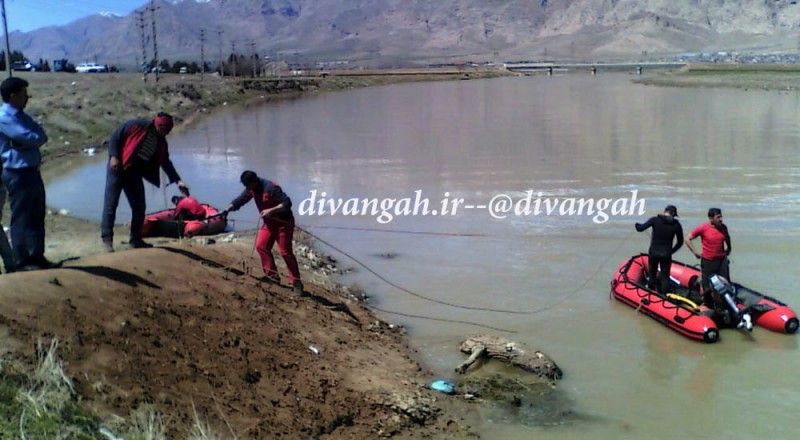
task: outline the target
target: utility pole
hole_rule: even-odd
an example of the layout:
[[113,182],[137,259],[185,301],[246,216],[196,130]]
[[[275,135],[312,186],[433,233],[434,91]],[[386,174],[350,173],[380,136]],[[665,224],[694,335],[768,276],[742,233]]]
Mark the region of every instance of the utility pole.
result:
[[145,24],[144,17],[145,11],[143,10],[137,11],[139,18],[139,26],[141,34],[142,56],[142,60],[143,82],[147,82],[147,77],[148,69],[147,64],[146,47]]
[[160,68],[159,64],[158,55],[156,35],[156,29],[155,12],[157,8],[155,6],[155,0],[151,0],[150,4],[150,8],[152,15],[152,32],[154,51],[155,78],[157,84],[159,80],[159,72]]
[[218,27],[217,34],[218,34],[219,64],[219,69],[220,77],[224,77],[224,66],[222,52],[222,34],[223,32],[221,27]]
[[204,78],[205,62],[204,47],[205,39],[205,30],[201,28],[200,33],[200,41],[201,47],[200,45],[201,53],[201,82],[202,82]]
[[259,62],[257,54],[255,48],[256,45],[254,40],[251,40],[251,49],[253,54],[252,56],[253,62],[252,60],[253,65],[252,68],[253,74],[253,78],[257,78],[257,70]]
[[5,5],[5,0],[0,0],[0,4],[2,11],[2,15],[3,23],[5,38],[5,59],[6,67],[8,74],[9,79],[13,76],[12,71],[10,59],[10,48],[8,30]]
[[232,51],[231,49],[232,56],[231,54],[232,60],[232,74],[235,79],[237,72],[237,66],[235,50],[235,42],[231,41]]

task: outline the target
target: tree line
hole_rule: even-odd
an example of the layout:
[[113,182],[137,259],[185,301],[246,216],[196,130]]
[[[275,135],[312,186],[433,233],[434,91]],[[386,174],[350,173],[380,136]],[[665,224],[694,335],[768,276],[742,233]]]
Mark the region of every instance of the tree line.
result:
[[[218,72],[227,76],[251,77],[265,75],[265,69],[268,63],[263,63],[258,54],[249,55],[231,54],[221,64],[212,69],[210,62],[204,62],[204,72]],[[41,58],[36,62],[31,61],[20,51],[11,51],[10,60],[13,68],[17,70],[34,70],[44,72],[56,71],[69,72],[75,72],[75,64],[65,59],[50,60]],[[142,67],[149,72],[154,71],[156,64],[160,73],[182,73],[193,74],[202,72],[200,63],[180,60],[171,62],[165,58],[157,62],[152,60]],[[5,55],[5,51],[0,51],[0,70],[7,70]],[[111,66],[110,71],[117,71],[115,67]],[[29,63],[31,68],[23,67]]]

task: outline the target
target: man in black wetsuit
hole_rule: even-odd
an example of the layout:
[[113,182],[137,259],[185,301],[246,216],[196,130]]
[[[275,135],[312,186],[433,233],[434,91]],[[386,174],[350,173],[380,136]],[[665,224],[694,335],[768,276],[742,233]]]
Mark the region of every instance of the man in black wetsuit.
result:
[[[678,220],[677,208],[673,205],[667,205],[662,214],[652,217],[643,224],[635,223],[636,230],[640,232],[652,227],[651,243],[649,248],[648,269],[649,274],[647,283],[649,288],[654,289],[657,275],[659,280],[658,290],[661,294],[665,294],[669,291],[670,283],[670,272],[673,254],[681,248],[684,242],[683,230]],[[673,246],[673,238],[677,240]]]

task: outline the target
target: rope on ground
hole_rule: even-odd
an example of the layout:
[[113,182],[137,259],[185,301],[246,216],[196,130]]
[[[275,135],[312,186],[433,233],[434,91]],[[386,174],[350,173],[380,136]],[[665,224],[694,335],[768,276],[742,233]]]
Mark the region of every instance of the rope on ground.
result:
[[450,236],[457,237],[488,237],[488,234],[468,233],[448,233],[444,232],[422,231],[404,230],[386,229],[372,228],[352,227],[330,226],[316,226],[317,229],[332,229],[337,230],[362,231],[388,233],[413,234],[418,235]]
[[491,326],[470,321],[438,318],[392,311],[380,308],[370,305],[370,308],[384,313],[401,316],[426,320],[442,322],[462,324],[508,333],[512,334],[518,331]]
[[[391,281],[352,255],[306,229],[295,224],[295,228],[303,232],[347,257],[386,284],[408,294],[423,300],[442,305],[459,309],[519,315],[531,315],[541,313],[561,305],[578,293],[594,278],[605,265],[629,239],[630,235],[625,237],[617,246],[591,273],[579,286],[556,302],[547,306],[538,309],[523,311],[470,306],[440,300],[414,292]],[[488,236],[484,234],[461,234],[417,231],[387,230],[364,228],[327,227],[320,226],[316,228],[357,230],[381,232],[470,237],[477,237]],[[501,329],[470,322],[443,319],[419,316],[384,310],[373,307],[377,310],[402,316],[441,321],[463,323],[511,333],[513,332],[505,329]],[[256,232],[260,229],[262,220],[259,216],[256,226]],[[256,251],[255,241],[251,253],[251,259]],[[241,223],[251,223],[242,219]]]
[[[516,333],[516,331],[498,327],[492,326],[471,321],[440,318],[411,314],[384,309],[370,305],[370,308],[384,313],[412,318],[423,319],[433,321],[453,323],[468,325],[506,333]],[[358,261],[353,257],[306,230],[300,227],[295,225],[295,228],[309,235],[333,248],[357,262]],[[258,219],[256,231],[260,230],[262,222],[260,218]],[[252,259],[256,249],[256,244],[254,240],[254,244],[250,258]],[[380,277],[379,275],[359,262],[363,266],[375,274]],[[244,264],[243,258],[240,263]]]

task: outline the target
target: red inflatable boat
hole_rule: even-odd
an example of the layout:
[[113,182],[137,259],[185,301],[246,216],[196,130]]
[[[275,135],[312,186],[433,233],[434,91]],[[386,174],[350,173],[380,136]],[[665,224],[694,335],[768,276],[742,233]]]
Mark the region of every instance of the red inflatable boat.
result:
[[[702,274],[698,268],[674,261],[670,273],[674,292],[663,295],[647,287],[645,278],[648,259],[647,255],[642,254],[623,261],[611,282],[612,293],[616,299],[637,309],[672,329],[693,339],[709,342],[716,342],[719,337],[719,324],[712,319],[712,311],[704,306],[698,306],[692,298],[699,300],[699,282]],[[796,332],[800,323],[794,311],[785,304],[774,298],[762,294],[734,282],[735,302],[740,311],[748,314],[752,317],[754,324],[776,332],[791,334]]]
[[227,215],[221,215],[216,208],[204,204],[202,205],[205,210],[205,218],[198,220],[179,220],[174,217],[174,209],[169,209],[146,215],[142,229],[142,237],[152,237],[191,238],[198,235],[210,235],[223,232],[227,226]]

